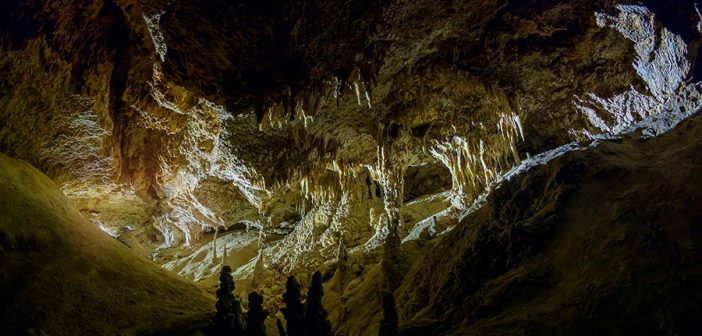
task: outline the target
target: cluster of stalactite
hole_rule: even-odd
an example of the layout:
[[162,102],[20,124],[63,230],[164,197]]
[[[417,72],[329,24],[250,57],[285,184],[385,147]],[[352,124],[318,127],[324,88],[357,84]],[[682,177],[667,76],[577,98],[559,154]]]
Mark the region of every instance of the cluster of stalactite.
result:
[[[368,193],[382,197],[384,210],[369,209],[368,216],[376,229],[375,241],[382,241],[387,234],[400,226],[405,164],[400,163],[407,153],[391,158],[392,145],[380,145],[377,150],[377,158],[375,164],[345,162],[337,157],[333,140],[325,135],[314,136],[305,129],[324,108],[339,104],[344,97],[354,97],[354,103],[364,110],[372,108],[368,75],[358,67],[346,76],[334,76],[327,80],[303,89],[286,88],[284,92],[254,106],[259,132],[268,127],[284,128],[306,155],[305,163],[298,167],[272,168],[278,171],[263,174],[272,177],[269,181],[238,159],[232,147],[227,125],[239,121],[223,108],[203,99],[198,100],[195,106],[179,106],[194,99],[183,99],[181,89],[169,85],[162,77],[159,61],[163,61],[167,48],[158,27],[159,15],[143,15],[157,53],[151,85],[151,96],[158,105],[171,112],[171,116],[159,116],[134,106],[140,121],[152,129],[173,134],[180,134],[183,140],[178,149],[186,165],[172,164],[173,158],[159,157],[160,167],[159,181],[164,189],[166,198],[163,214],[153,220],[166,239],[167,245],[177,244],[179,238],[172,228],[182,231],[186,245],[196,239],[199,233],[209,227],[227,225],[192,194],[202,180],[209,177],[221,178],[236,184],[249,201],[257,207],[262,218],[266,216],[273,195],[295,190],[300,192],[297,209],[302,218],[313,209],[327,205],[353,202],[363,191],[354,189],[363,184],[358,181],[362,171],[366,171],[374,184],[367,187],[379,189]],[[520,117],[513,113],[503,113],[494,127],[485,127],[481,124],[465,129],[447,141],[435,143],[429,152],[448,167],[453,177],[453,191],[458,198],[468,199],[487,188],[501,171],[520,161],[515,144],[523,138]],[[174,130],[168,121],[173,118],[185,119],[187,126]]]
[[520,117],[513,113],[503,113],[495,126],[495,130],[484,127],[479,127],[480,132],[475,136],[454,136],[447,140],[442,142],[437,141],[430,149],[431,154],[448,168],[452,176],[452,192],[454,196],[456,206],[463,207],[467,202],[474,199],[493,184],[499,178],[500,173],[521,162],[517,148],[517,143],[524,140]]
[[321,202],[338,200],[343,192],[343,183],[335,172],[329,171],[324,171],[321,173],[313,174],[309,174],[303,177],[300,181],[301,192],[305,199],[311,200],[314,203],[321,203]]
[[300,180],[301,192],[304,197],[314,202],[338,200],[344,192],[348,192],[356,184],[362,170],[360,165],[347,164],[333,159],[321,173],[312,173],[303,175]]
[[305,128],[317,116],[322,108],[331,104],[339,105],[340,101],[347,90],[353,92],[359,106],[366,106],[370,109],[372,105],[368,82],[363,77],[360,70],[356,68],[347,79],[336,76],[317,85],[312,86],[297,92],[288,86],[283,94],[283,98],[266,103],[259,103],[254,112],[259,118],[259,130],[263,130],[266,126],[282,128],[297,120],[301,121]]
[[[227,131],[227,124],[232,122],[232,115],[213,103],[201,100],[199,106],[183,107],[177,102],[190,100],[178,98],[181,93],[178,88],[170,87],[162,77],[159,61],[164,61],[166,46],[158,27],[159,17],[158,13],[144,16],[144,20],[151,35],[157,55],[151,87],[151,96],[158,105],[191,122],[180,132],[185,131],[184,141],[178,151],[186,156],[187,167],[170,165],[168,158],[160,158],[161,166],[160,178],[169,199],[164,214],[155,219],[155,225],[163,233],[168,246],[177,243],[180,235],[174,228],[182,232],[186,245],[196,239],[198,234],[209,226],[214,227],[225,224],[195,197],[190,195],[203,178],[214,175],[234,182],[264,218],[275,205],[275,198],[290,192],[299,191],[296,208],[301,218],[297,231],[310,231],[317,221],[312,218],[326,212],[324,208],[335,207],[334,216],[339,217],[347,205],[367,193],[373,198],[381,191],[372,190],[377,184],[360,183],[359,179],[366,166],[337,160],[331,138],[323,136],[314,136],[305,130],[324,107],[338,106],[346,97],[353,97],[359,108],[370,109],[372,105],[367,72],[358,67],[348,74],[331,76],[329,79],[302,89],[289,86],[281,93],[255,104],[254,109],[260,132],[268,127],[285,129],[298,147],[306,151],[307,159],[302,166],[284,168],[282,174],[279,168],[271,172],[269,181],[239,161],[228,144],[230,137]],[[152,129],[170,132],[167,119],[155,117],[141,109],[133,107],[142,122]],[[223,177],[219,172],[226,170],[229,166],[242,167]],[[203,150],[201,144],[207,140],[215,146],[213,150]],[[327,237],[324,245],[337,244],[335,239]],[[390,192],[391,186],[384,186],[382,194]],[[343,220],[337,217],[333,222],[338,226]],[[220,118],[209,115],[211,111],[216,111]],[[205,119],[201,123],[194,119]],[[366,187],[370,190],[356,190]],[[313,148],[317,151],[307,151]]]

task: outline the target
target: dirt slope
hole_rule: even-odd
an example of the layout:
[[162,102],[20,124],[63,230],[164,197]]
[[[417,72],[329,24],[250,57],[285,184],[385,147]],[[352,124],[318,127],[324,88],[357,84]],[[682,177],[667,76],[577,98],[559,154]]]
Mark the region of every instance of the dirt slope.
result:
[[117,241],[109,237],[83,218],[67,201],[51,180],[28,164],[0,154],[0,335],[18,335],[43,332],[48,335],[138,335],[169,330],[179,330],[181,325],[196,325],[206,318],[213,306],[211,300],[200,290],[142,258]]

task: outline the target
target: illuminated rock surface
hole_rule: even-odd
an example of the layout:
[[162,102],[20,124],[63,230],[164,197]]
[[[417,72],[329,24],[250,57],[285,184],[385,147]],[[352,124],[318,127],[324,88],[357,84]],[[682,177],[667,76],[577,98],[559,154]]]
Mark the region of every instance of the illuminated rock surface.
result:
[[[694,157],[694,140],[675,130],[680,143],[674,143],[666,133],[702,108],[701,16],[699,6],[687,2],[567,1],[241,1],[129,0],[32,2],[13,0],[0,3],[0,152],[28,162],[52,179],[85,220],[145,258],[212,291],[223,263],[232,266],[238,290],[259,289],[267,295],[264,303],[275,315],[288,274],[306,281],[317,268],[335,276],[327,283],[331,317],[338,331],[356,335],[375,334],[377,312],[363,308],[378,297],[376,287],[386,281],[396,288],[402,324],[434,321],[447,327],[478,325],[477,329],[455,332],[482,334],[485,330],[477,320],[495,312],[480,305],[492,280],[521,267],[533,254],[555,252],[540,244],[557,239],[542,231],[534,241],[519,236],[523,220],[548,221],[548,228],[589,224],[567,215],[570,190],[609,176],[605,150],[611,149],[616,162],[641,179],[627,182],[633,187],[656,175],[642,166],[672,156],[674,148],[684,148]],[[553,178],[583,156],[588,163],[577,182]],[[602,214],[591,230],[619,223],[625,232],[635,229]],[[499,236],[489,253],[477,237]],[[439,316],[436,304],[454,307],[454,316]],[[623,188],[615,208],[632,200]],[[461,296],[472,302],[447,302],[447,295]],[[577,199],[586,207],[592,199]],[[571,281],[556,275],[552,281]]]

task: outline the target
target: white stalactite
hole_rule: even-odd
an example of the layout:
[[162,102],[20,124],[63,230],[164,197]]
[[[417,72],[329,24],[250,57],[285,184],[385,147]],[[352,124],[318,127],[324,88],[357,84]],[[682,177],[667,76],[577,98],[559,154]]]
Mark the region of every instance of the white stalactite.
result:
[[456,135],[442,142],[435,141],[429,151],[432,156],[444,164],[452,175],[452,203],[458,208],[462,208],[469,204],[485,190],[495,183],[500,173],[504,169],[521,162],[516,149],[516,143],[524,137],[519,116],[513,113],[503,113],[496,125],[494,133],[479,127],[477,128],[483,130],[479,138],[470,138]]

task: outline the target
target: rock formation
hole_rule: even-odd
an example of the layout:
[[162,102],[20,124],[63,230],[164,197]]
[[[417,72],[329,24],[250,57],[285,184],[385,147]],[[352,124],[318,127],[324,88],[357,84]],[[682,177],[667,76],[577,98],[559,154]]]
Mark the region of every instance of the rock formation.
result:
[[[503,302],[481,305],[489,280],[512,271],[538,251],[548,251],[541,239],[561,222],[564,203],[598,170],[564,162],[583,155],[588,166],[606,166],[605,150],[621,142],[637,151],[663,136],[702,108],[702,57],[702,12],[698,4],[686,1],[537,0],[396,1],[168,0],[25,1],[7,0],[0,7],[0,152],[29,163],[48,176],[86,220],[155,264],[213,290],[222,265],[230,265],[239,289],[263,291],[266,308],[274,316],[281,303],[285,279],[292,274],[305,283],[316,269],[330,277],[326,298],[335,331],[367,335],[356,323],[370,316],[351,311],[381,288],[394,290],[401,324],[417,320],[427,322],[416,328],[454,328],[458,324],[469,326]],[[636,158],[654,161],[672,153],[651,145],[651,155]],[[439,303],[457,311],[440,317],[433,310]],[[449,302],[448,293],[470,297],[471,302]],[[416,279],[422,286],[408,290],[408,279]],[[439,248],[456,252],[441,260]],[[550,270],[531,267],[537,278]],[[635,154],[616,152],[624,162]],[[459,312],[475,315],[465,320]]]

